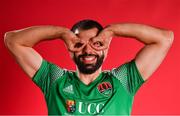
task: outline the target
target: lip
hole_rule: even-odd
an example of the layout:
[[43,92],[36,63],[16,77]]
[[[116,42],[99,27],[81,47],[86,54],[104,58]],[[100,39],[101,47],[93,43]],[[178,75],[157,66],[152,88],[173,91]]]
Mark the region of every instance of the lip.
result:
[[85,63],[88,64],[94,63],[96,60],[96,56],[85,56],[80,59]]

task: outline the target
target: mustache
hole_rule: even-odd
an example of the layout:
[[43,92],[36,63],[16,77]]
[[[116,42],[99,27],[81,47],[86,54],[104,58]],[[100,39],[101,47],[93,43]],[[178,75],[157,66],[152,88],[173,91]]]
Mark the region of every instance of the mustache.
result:
[[88,56],[92,56],[99,57],[99,56],[94,54],[90,54],[84,53],[86,54],[79,55],[79,58]]

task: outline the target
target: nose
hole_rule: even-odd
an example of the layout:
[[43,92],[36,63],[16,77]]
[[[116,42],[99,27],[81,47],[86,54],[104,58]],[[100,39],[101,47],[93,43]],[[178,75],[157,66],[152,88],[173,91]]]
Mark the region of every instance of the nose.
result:
[[93,50],[89,44],[86,44],[83,49],[83,52],[88,54],[92,54],[93,52]]

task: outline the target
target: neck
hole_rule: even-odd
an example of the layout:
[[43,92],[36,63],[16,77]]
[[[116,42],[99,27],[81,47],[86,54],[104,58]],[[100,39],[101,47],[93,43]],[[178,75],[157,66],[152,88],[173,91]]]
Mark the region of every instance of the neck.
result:
[[101,72],[101,66],[97,71],[91,74],[84,74],[82,73],[78,70],[77,69],[79,79],[85,84],[88,85],[92,82],[98,77]]

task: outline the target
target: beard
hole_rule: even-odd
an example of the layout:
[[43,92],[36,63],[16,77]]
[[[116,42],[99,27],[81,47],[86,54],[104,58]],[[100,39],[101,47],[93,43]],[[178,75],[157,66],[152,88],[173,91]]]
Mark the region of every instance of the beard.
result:
[[[84,74],[91,74],[98,70],[101,66],[103,62],[104,58],[104,54],[103,52],[102,56],[100,56],[92,54],[88,54],[84,53],[86,54],[81,55],[80,54],[77,58],[74,53],[74,60],[80,72]],[[96,62],[91,64],[85,64],[82,60],[81,62],[81,58],[82,58],[87,56],[94,56],[96,58]]]

